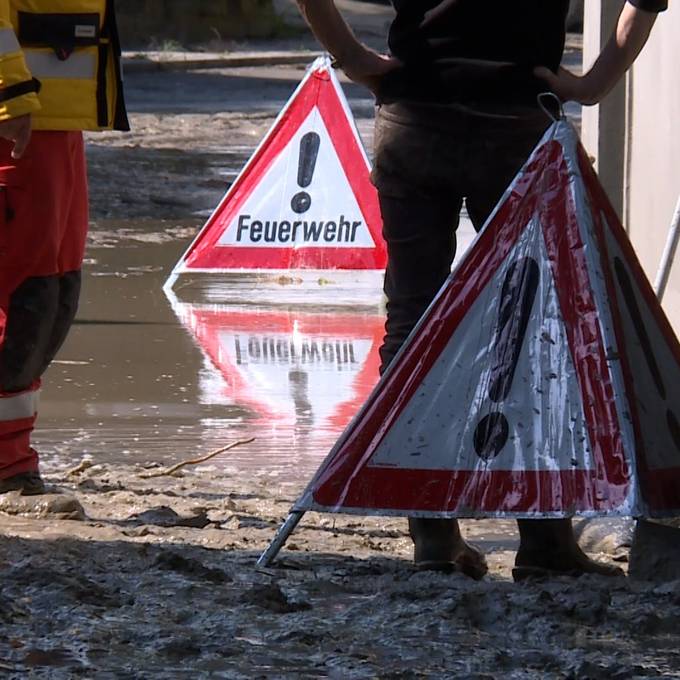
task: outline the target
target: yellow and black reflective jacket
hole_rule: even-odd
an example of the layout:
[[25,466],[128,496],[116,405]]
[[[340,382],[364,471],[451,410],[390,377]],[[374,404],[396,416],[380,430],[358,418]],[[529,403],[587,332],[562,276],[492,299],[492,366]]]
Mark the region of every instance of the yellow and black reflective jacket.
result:
[[78,130],[129,129],[123,96],[119,41],[113,0],[0,0],[0,122],[28,113],[33,113],[33,128],[46,130]]

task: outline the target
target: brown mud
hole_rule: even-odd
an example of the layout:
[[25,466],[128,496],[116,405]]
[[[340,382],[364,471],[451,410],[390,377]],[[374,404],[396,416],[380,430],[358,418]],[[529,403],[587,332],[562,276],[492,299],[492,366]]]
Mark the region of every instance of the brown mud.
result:
[[185,468],[174,476],[142,479],[158,465],[117,466],[97,464],[69,473],[64,467],[48,477],[63,493],[34,501],[9,497],[2,522],[2,593],[0,597],[0,669],[6,678],[403,678],[615,680],[680,677],[680,581],[659,585],[590,577],[515,584],[509,579],[515,541],[511,522],[466,522],[468,538],[485,533],[480,543],[488,552],[491,570],[485,581],[414,571],[404,520],[307,515],[274,566],[258,571],[254,563],[302,488],[268,473],[244,475],[224,462],[218,467]]

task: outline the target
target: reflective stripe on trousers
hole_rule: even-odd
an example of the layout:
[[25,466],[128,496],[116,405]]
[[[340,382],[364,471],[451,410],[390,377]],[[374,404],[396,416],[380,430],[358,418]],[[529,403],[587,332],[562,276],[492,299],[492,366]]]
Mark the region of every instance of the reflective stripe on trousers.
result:
[[19,393],[0,393],[0,480],[25,472],[36,470],[38,466],[38,457],[35,451],[30,447],[30,437],[35,425],[37,413],[40,382],[36,381],[27,391]]
[[2,423],[33,418],[36,414],[38,409],[38,389],[17,394],[6,394],[0,393],[0,427],[2,427]]

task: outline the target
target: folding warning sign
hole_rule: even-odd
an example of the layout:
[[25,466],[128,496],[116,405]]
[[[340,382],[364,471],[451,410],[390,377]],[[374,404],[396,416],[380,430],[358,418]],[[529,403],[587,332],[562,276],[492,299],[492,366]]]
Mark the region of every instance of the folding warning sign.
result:
[[260,561],[267,564],[305,511],[444,517],[614,515],[667,515],[680,510],[680,346],[570,124],[560,120],[550,129],[481,232],[352,424],[348,427],[298,503],[278,539]]
[[216,272],[307,269],[316,270],[380,270],[385,268],[386,250],[381,234],[382,224],[376,191],[370,181],[370,166],[340,84],[327,57],[315,62],[266,137],[198,236],[173,271],[172,278],[184,272]]

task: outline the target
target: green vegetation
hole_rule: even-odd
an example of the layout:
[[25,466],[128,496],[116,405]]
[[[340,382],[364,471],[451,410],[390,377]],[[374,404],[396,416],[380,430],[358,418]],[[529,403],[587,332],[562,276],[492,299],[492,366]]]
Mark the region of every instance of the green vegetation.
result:
[[292,31],[275,12],[273,0],[170,0],[117,0],[117,11],[124,48],[178,49],[181,45],[212,43],[222,41],[258,38],[262,39],[288,36]]

